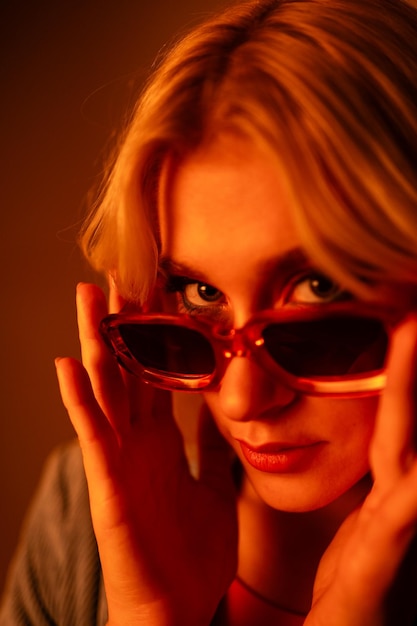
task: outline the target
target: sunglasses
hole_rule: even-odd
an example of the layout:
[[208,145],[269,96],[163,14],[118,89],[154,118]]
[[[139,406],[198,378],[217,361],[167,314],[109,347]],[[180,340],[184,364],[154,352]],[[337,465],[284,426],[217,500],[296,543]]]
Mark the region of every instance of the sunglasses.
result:
[[246,357],[252,359],[292,389],[311,395],[330,396],[363,396],[378,393],[384,388],[386,380],[384,366],[389,340],[389,328],[393,326],[392,321],[376,316],[375,309],[358,308],[358,303],[337,303],[332,305],[295,309],[291,308],[261,312],[250,319],[243,328],[233,329],[185,315],[178,316],[159,314],[112,314],[103,319],[100,325],[100,331],[105,341],[121,365],[130,372],[141,377],[144,381],[168,390],[196,391],[215,389],[219,384],[230,360],[235,357]]

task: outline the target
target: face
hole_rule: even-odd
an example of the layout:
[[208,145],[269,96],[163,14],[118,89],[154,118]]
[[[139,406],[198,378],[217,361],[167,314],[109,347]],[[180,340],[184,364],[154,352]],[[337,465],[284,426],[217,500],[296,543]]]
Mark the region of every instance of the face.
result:
[[[159,215],[161,230],[162,254],[169,269],[167,289],[176,293],[179,311],[240,327],[261,310],[284,307],[319,306],[340,297],[341,289],[318,271],[302,254],[291,210],[272,159],[249,143],[230,136],[191,155],[177,166],[166,169],[161,193]],[[368,471],[367,451],[373,427],[376,404],[376,398],[342,399],[312,397],[292,391],[276,376],[247,357],[233,357],[218,388],[204,395],[220,431],[236,452],[255,492],[266,503],[276,509],[291,511],[306,511],[325,506],[351,490]]]

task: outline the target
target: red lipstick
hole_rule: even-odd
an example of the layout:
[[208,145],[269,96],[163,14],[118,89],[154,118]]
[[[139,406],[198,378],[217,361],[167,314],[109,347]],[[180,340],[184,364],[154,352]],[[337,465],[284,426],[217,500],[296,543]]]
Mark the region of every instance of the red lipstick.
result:
[[242,441],[239,441],[244,457],[251,466],[260,471],[270,473],[290,473],[304,470],[308,467],[324,444],[324,442],[293,443],[285,442],[273,443],[258,447],[254,447]]

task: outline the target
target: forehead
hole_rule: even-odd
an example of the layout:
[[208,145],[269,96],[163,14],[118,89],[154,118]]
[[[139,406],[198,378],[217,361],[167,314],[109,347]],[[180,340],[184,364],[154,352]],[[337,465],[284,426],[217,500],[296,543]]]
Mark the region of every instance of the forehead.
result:
[[227,137],[198,150],[180,162],[167,161],[163,169],[159,197],[159,219],[161,234],[162,254],[183,263],[216,266],[216,259],[222,266],[226,262],[250,260],[253,265],[265,263],[270,259],[285,254],[288,250],[299,246],[299,238],[296,231],[292,209],[280,177],[278,168],[272,156],[248,141],[233,137]]

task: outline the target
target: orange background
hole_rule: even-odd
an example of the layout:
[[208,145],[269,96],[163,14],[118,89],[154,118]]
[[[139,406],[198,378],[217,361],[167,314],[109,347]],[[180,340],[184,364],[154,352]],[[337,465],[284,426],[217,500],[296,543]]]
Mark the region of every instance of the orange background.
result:
[[1,5],[1,140],[2,158],[0,251],[3,285],[1,290],[0,499],[0,590],[3,585],[7,564],[16,545],[22,520],[48,452],[58,443],[74,436],[59,398],[53,362],[55,356],[78,355],[74,300],[74,287],[79,280],[91,280],[92,276],[79,255],[75,241],[79,221],[85,209],[87,193],[99,176],[109,138],[120,125],[125,111],[146,76],[151,62],[164,43],[172,40],[173,36],[224,4],[223,0],[76,0],[59,2],[48,0],[15,2],[5,0]]

